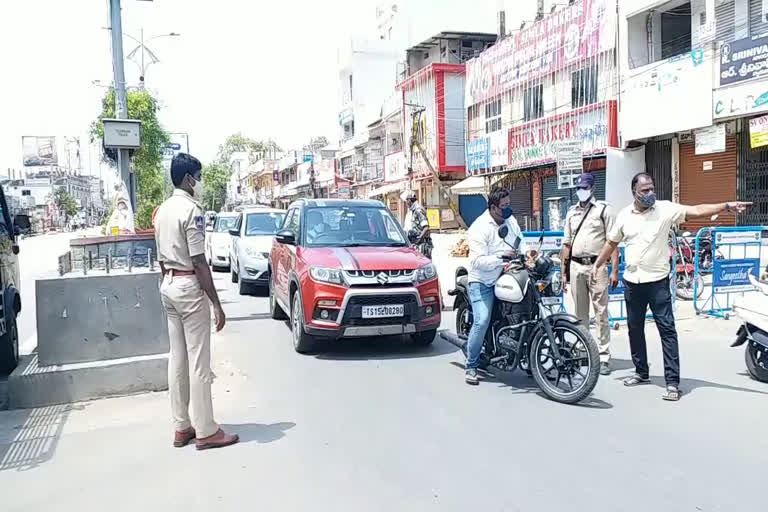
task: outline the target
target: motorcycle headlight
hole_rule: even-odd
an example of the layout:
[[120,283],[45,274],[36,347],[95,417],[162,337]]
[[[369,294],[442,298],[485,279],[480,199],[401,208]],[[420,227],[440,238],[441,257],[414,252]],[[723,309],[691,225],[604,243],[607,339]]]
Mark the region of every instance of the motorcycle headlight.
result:
[[554,295],[559,295],[562,290],[562,274],[558,271],[553,271],[550,276],[551,290]]
[[311,266],[309,270],[310,276],[315,281],[341,285],[345,284],[341,270],[333,269],[315,266]]
[[430,263],[418,269],[414,273],[414,279],[413,277],[415,283],[420,283],[428,281],[437,277],[437,273],[436,269],[434,265]]
[[246,255],[252,258],[259,259],[264,259],[264,253],[263,253],[252,247],[245,247],[244,251]]

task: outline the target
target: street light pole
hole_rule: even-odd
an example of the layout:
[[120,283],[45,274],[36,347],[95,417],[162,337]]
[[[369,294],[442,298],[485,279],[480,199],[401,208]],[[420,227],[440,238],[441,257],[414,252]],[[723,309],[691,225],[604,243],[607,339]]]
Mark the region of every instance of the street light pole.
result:
[[[116,100],[116,119],[128,119],[124,66],[122,37],[121,10],[120,0],[110,0],[110,23],[111,27],[114,81]],[[118,167],[121,178],[126,187],[133,210],[136,210],[136,196],[134,176],[130,168],[130,161],[129,150],[120,148],[118,152]]]

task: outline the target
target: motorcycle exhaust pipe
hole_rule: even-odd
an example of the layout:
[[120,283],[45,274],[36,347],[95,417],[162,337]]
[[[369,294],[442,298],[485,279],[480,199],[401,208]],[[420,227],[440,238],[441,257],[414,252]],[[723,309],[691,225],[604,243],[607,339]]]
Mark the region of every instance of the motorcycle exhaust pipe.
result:
[[452,332],[446,330],[440,332],[440,336],[445,340],[457,347],[465,351],[467,340],[463,338]]

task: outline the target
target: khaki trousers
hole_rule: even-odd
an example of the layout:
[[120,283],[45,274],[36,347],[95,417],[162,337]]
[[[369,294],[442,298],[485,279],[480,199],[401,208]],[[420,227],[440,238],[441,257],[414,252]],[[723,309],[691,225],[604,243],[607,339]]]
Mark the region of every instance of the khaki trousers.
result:
[[609,284],[607,268],[597,274],[596,279],[592,279],[592,265],[584,265],[571,260],[570,273],[570,285],[576,311],[576,315],[582,322],[585,327],[589,328],[590,316],[590,301],[595,314],[597,337],[601,362],[608,362],[610,358],[610,334],[608,308],[609,296]]
[[[209,302],[195,276],[173,276],[169,274],[164,277],[160,290],[162,302],[167,313],[170,346],[169,365],[169,390],[175,431],[182,431],[194,426],[197,438],[203,438],[215,434],[219,428],[213,417],[211,385],[215,377],[211,369],[210,354],[211,322]],[[190,419],[190,404],[192,413]]]

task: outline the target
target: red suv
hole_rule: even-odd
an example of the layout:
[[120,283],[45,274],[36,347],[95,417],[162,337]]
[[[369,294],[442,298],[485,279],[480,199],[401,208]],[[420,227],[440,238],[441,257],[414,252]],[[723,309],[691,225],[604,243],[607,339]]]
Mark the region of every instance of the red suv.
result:
[[294,349],[302,354],[311,351],[318,338],[335,339],[346,337],[380,336],[409,334],[417,344],[426,345],[432,343],[440,322],[441,298],[437,272],[430,260],[409,246],[405,233],[386,207],[379,201],[349,200],[301,199],[290,205],[281,230],[276,234],[269,260],[270,310],[273,318],[280,319],[287,313],[290,317]]

